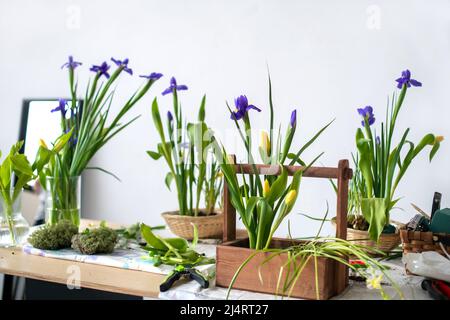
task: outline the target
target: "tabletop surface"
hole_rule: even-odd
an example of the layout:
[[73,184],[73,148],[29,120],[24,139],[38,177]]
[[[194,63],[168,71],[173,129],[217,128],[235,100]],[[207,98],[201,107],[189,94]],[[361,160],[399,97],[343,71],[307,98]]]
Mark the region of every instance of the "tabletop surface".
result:
[[[99,264],[87,263],[76,261],[43,257],[38,255],[33,255],[23,252],[22,248],[0,248],[0,273],[2,273],[34,279],[70,285],[78,284],[82,287],[151,298],[174,299],[225,299],[226,288],[215,288],[199,291],[195,283],[181,284],[178,289],[173,289],[165,294],[160,294],[159,287],[166,275],[145,271],[118,268]],[[403,275],[402,268],[397,268],[398,279],[401,283],[401,287],[407,290],[405,299],[427,299],[427,295],[419,288],[420,277],[408,277]],[[351,284],[344,294],[337,298],[346,299],[377,299],[379,295],[375,292],[369,292],[364,285]],[[249,292],[247,293],[237,290],[231,297],[237,299],[263,299],[268,297],[259,296]],[[97,225],[99,221],[83,220],[81,224],[82,228],[88,225]],[[75,283],[73,279],[79,279],[79,283]],[[108,226],[115,227],[113,223]]]

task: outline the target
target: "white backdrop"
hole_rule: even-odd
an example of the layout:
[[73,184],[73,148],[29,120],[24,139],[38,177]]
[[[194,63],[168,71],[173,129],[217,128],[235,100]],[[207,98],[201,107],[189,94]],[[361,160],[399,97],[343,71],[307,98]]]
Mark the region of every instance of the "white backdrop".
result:
[[[395,88],[394,80],[408,67],[416,79],[423,82],[423,88],[413,88],[407,96],[398,129],[412,128],[411,138],[418,139],[430,131],[450,137],[448,94],[450,82],[450,0],[421,1],[276,1],[146,0],[10,1],[0,0],[0,150],[6,150],[17,139],[21,101],[25,97],[59,97],[68,95],[67,77],[60,67],[70,53],[84,63],[79,79],[81,83],[86,84],[89,66],[110,58],[130,58],[130,66],[139,74],[157,71],[165,75],[132,113],[144,116],[97,154],[93,162],[119,175],[124,181],[120,184],[105,174],[90,172],[86,175],[83,203],[83,216],[131,224],[138,220],[153,224],[162,223],[160,212],[176,208],[176,196],[164,187],[165,166],[163,162],[154,162],[144,152],[157,144],[157,136],[149,114],[151,100],[156,94],[165,111],[170,105],[170,97],[161,97],[160,93],[168,84],[170,76],[175,75],[180,83],[189,85],[189,91],[180,94],[186,115],[197,110],[202,94],[207,93],[207,122],[219,132],[234,129],[224,104],[240,94],[246,94],[250,101],[264,110],[261,114],[252,114],[255,125],[261,127],[268,122],[268,108],[266,63],[271,67],[277,122],[287,123],[292,109],[298,107],[299,123],[296,143],[301,143],[327,121],[336,118],[335,123],[309,151],[307,156],[310,160],[321,151],[327,151],[321,162],[326,165],[337,165],[338,159],[347,158],[354,149],[354,132],[360,121],[356,112],[357,107],[372,105],[379,120],[384,114],[386,98]],[[414,164],[397,192],[404,197],[400,204],[406,211],[393,216],[406,221],[413,213],[408,203],[414,202],[426,210],[430,209],[433,191],[444,192],[443,205],[450,206],[450,180],[448,174],[449,144],[445,140],[434,162],[430,164],[424,154]],[[306,236],[316,233],[318,224],[297,214],[303,212],[318,216],[322,215],[329,200],[331,209],[335,209],[334,194],[328,182],[304,181],[302,192],[291,218],[294,236]],[[141,82],[135,75],[132,79],[122,79],[115,102],[123,101]],[[327,226],[322,233],[329,234],[333,229]],[[279,233],[286,233],[285,225]]]

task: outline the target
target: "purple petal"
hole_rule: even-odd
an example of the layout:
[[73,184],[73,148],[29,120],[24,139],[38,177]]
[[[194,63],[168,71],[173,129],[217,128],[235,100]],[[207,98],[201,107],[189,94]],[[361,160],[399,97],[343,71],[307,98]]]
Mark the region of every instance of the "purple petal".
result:
[[416,87],[421,87],[422,85],[422,83],[416,80],[412,79],[410,79],[410,84]]
[[111,56],[111,60],[118,66],[122,65],[121,64],[121,61],[119,60],[117,60],[112,57]]
[[130,74],[131,75],[133,75],[133,73],[132,69],[126,67],[125,66],[124,71]]
[[171,87],[175,87],[177,86],[177,82],[175,77],[171,77],[170,81],[170,85]]
[[173,92],[171,91],[173,90],[170,86],[169,88],[165,89],[162,93],[163,96],[168,94]]
[[298,110],[294,109],[291,114],[290,123],[290,124],[292,128],[296,126],[297,118],[297,111]]
[[246,109],[248,110],[253,109],[259,112],[262,112],[260,111],[262,110],[257,107],[253,105],[248,105]]
[[188,87],[185,85],[177,85],[176,88],[176,90],[188,90]]

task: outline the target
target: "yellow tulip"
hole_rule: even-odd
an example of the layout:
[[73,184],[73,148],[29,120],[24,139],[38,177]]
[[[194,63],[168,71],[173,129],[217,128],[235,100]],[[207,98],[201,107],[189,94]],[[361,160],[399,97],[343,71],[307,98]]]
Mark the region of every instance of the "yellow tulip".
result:
[[266,131],[262,131],[261,133],[260,140],[260,148],[261,148],[265,151],[267,155],[270,155],[271,149],[269,136],[267,132]]
[[263,196],[266,197],[270,191],[270,185],[268,180],[267,179],[264,181],[263,192]]
[[44,140],[42,139],[40,139],[39,142],[40,146],[44,148],[48,149],[48,148]]
[[297,194],[296,190],[291,190],[291,192],[290,190],[286,196],[285,201],[285,202],[287,206],[289,206],[293,205],[296,199]]

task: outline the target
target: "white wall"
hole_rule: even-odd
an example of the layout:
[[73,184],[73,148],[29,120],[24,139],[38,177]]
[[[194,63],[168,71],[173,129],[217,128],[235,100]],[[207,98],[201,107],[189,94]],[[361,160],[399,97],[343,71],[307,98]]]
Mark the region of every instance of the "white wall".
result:
[[[327,165],[336,165],[339,158],[347,158],[354,149],[354,132],[360,121],[354,109],[371,103],[379,120],[384,112],[386,96],[394,90],[394,80],[405,67],[411,69],[415,78],[423,82],[423,87],[411,89],[407,98],[398,128],[412,127],[411,137],[416,140],[430,131],[450,137],[448,94],[450,67],[450,1],[356,1],[230,1],[184,0],[162,1],[115,0],[103,1],[0,0],[0,149],[5,150],[17,139],[21,101],[25,97],[56,97],[68,95],[66,74],[59,69],[69,53],[84,63],[79,81],[86,83],[88,66],[112,57],[130,57],[130,64],[138,74],[159,71],[166,75],[137,107],[132,114],[144,114],[142,118],[98,153],[93,162],[118,174],[124,182],[120,183],[101,173],[87,173],[84,194],[84,216],[126,223],[142,220],[152,224],[161,223],[160,212],[176,207],[176,196],[165,189],[163,182],[165,167],[162,162],[155,163],[144,153],[158,142],[149,114],[150,100],[157,94],[164,109],[170,107],[170,98],[159,96],[173,74],[191,89],[180,96],[186,113],[195,111],[203,93],[207,93],[207,120],[211,126],[222,132],[234,129],[223,102],[243,93],[266,112],[252,115],[256,126],[260,127],[268,121],[266,62],[270,66],[273,82],[277,121],[287,122],[292,108],[299,108],[298,144],[333,117],[337,121],[307,153],[310,159],[319,152],[327,151],[321,162]],[[445,140],[442,150],[430,165],[424,155],[415,162],[398,191],[404,198],[400,204],[408,212],[399,214],[399,219],[406,220],[411,216],[410,201],[429,211],[433,191],[438,190],[444,193],[444,205],[450,206],[450,180],[448,174],[449,145]],[[310,182],[306,179],[297,210],[319,216],[324,212],[327,199],[334,210],[334,194],[327,182]],[[318,224],[292,213],[294,236],[314,235]],[[122,80],[116,101],[122,101],[141,81],[137,78]]]

